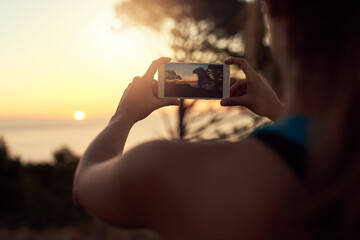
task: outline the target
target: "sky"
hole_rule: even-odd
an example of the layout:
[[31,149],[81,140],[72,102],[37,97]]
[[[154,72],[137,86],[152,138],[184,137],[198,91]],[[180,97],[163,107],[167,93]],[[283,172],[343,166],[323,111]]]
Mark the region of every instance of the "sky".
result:
[[112,27],[117,26],[118,22],[115,18],[113,10],[114,0],[0,0],[0,118],[72,118],[74,111],[83,110],[89,118],[108,116],[115,110],[122,93],[134,76],[142,75],[153,60],[164,53],[170,53],[165,44],[157,39],[157,45],[152,44],[150,34],[136,29],[128,29],[121,31],[113,31]]
[[197,68],[200,67],[206,69],[208,65],[204,64],[167,64],[169,65],[165,65],[165,69],[175,71],[177,75],[181,76],[183,78],[196,78],[196,74],[193,74],[192,71]]

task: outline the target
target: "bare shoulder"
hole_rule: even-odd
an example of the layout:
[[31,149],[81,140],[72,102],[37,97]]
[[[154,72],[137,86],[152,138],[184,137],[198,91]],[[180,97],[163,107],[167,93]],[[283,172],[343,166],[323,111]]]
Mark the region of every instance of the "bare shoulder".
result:
[[226,171],[227,175],[232,173],[237,176],[244,178],[253,176],[261,180],[260,176],[266,177],[272,175],[277,176],[274,180],[282,178],[286,178],[289,182],[296,184],[301,184],[285,162],[274,152],[260,141],[252,138],[236,142],[197,142],[173,141],[161,140],[149,142],[138,146],[126,153],[123,157],[127,162],[131,162],[137,170],[151,171],[149,170],[158,171],[162,174],[166,174],[169,170],[173,176],[176,171],[182,174],[184,170],[189,174],[194,173],[198,174],[214,172]]
[[[216,225],[216,229],[226,222],[226,231],[230,232],[231,224],[236,222],[234,228],[238,229],[240,223],[246,228],[250,229],[255,224],[258,228],[268,218],[282,207],[291,204],[305,193],[303,187],[294,174],[278,155],[254,138],[234,143],[216,143],[210,142],[194,143],[174,141],[154,141],[139,146],[129,151],[123,157],[131,166],[133,176],[137,176],[136,181],[136,188],[142,195],[143,210],[156,228],[161,228],[168,225],[177,226],[181,221],[181,226],[185,223],[198,227]],[[169,213],[174,214],[174,218],[167,218]],[[247,233],[243,228],[241,233]],[[163,219],[167,219],[165,224]]]

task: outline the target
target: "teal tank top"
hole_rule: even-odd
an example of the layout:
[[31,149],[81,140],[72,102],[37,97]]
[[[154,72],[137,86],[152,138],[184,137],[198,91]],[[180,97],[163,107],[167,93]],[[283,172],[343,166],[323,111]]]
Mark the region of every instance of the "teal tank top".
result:
[[309,128],[311,122],[309,118],[301,116],[294,116],[281,119],[273,124],[264,126],[257,129],[251,134],[251,137],[255,137],[273,150],[285,161],[295,174],[303,181],[307,181],[307,157],[309,145]]

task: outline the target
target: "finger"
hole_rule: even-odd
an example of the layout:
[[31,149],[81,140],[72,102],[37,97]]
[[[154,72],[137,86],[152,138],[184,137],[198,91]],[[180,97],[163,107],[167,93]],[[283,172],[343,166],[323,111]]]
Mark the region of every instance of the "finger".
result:
[[242,95],[242,94],[246,93],[247,89],[247,85],[248,81],[247,79],[241,79],[237,81],[230,89],[230,96],[238,95]]
[[260,79],[268,86],[271,87],[271,86],[267,80],[263,75],[259,74]]
[[158,104],[158,107],[160,107],[172,105],[179,105],[180,103],[181,102],[177,99],[169,98],[159,98],[158,95],[158,81],[154,79],[153,78],[152,85],[153,94],[156,98],[156,100]]
[[130,82],[127,87],[125,89],[123,93],[126,93],[130,88],[132,84]]
[[158,98],[158,103],[159,105],[157,106],[161,107],[173,105],[177,106],[180,105],[180,101],[179,99],[165,98]]
[[256,75],[256,73],[255,71],[247,61],[247,60],[242,58],[238,58],[230,57],[231,58],[227,58],[224,62],[225,64],[230,65],[235,64],[241,67],[245,74],[250,77]]
[[138,76],[136,76],[136,78],[135,76],[130,84],[133,83],[139,82],[141,78]]
[[158,81],[154,79],[152,79],[152,84],[153,86],[157,86],[158,85]]
[[153,80],[152,91],[154,96],[157,97],[158,97],[158,82],[155,80]]
[[221,100],[220,104],[222,105],[220,106],[233,106],[237,105],[247,107],[249,106],[249,102],[250,102],[247,96],[245,94],[244,96],[238,97],[231,97]]
[[163,57],[156,60],[154,60],[143,77],[153,79],[154,76],[158,68],[162,65],[166,63],[170,62],[171,58]]

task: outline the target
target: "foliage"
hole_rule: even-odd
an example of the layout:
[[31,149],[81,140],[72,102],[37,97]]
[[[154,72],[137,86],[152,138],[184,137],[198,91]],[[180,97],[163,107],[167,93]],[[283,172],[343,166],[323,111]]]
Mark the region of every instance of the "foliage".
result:
[[217,1],[203,0],[192,1],[190,0],[168,0],[170,1],[156,0],[151,1],[143,0],[132,0],[120,2],[116,5],[116,9],[117,16],[122,22],[125,27],[138,26],[144,26],[155,30],[155,31],[163,33],[163,37],[168,37],[170,46],[174,51],[174,58],[178,61],[205,61],[212,62],[222,60],[228,55],[237,56],[243,56],[242,51],[242,47],[244,39],[244,31],[246,16],[247,3],[242,1],[232,0]]
[[36,165],[32,164],[26,165],[21,164],[20,159],[11,157],[7,146],[4,140],[0,137],[0,210],[0,226],[10,227],[14,227],[26,225],[32,228],[40,229],[52,226],[62,226],[80,223],[88,223],[91,218],[82,209],[75,206],[72,200],[72,183],[74,174],[79,157],[72,153],[70,149],[63,147],[54,152],[55,164],[40,164]]

